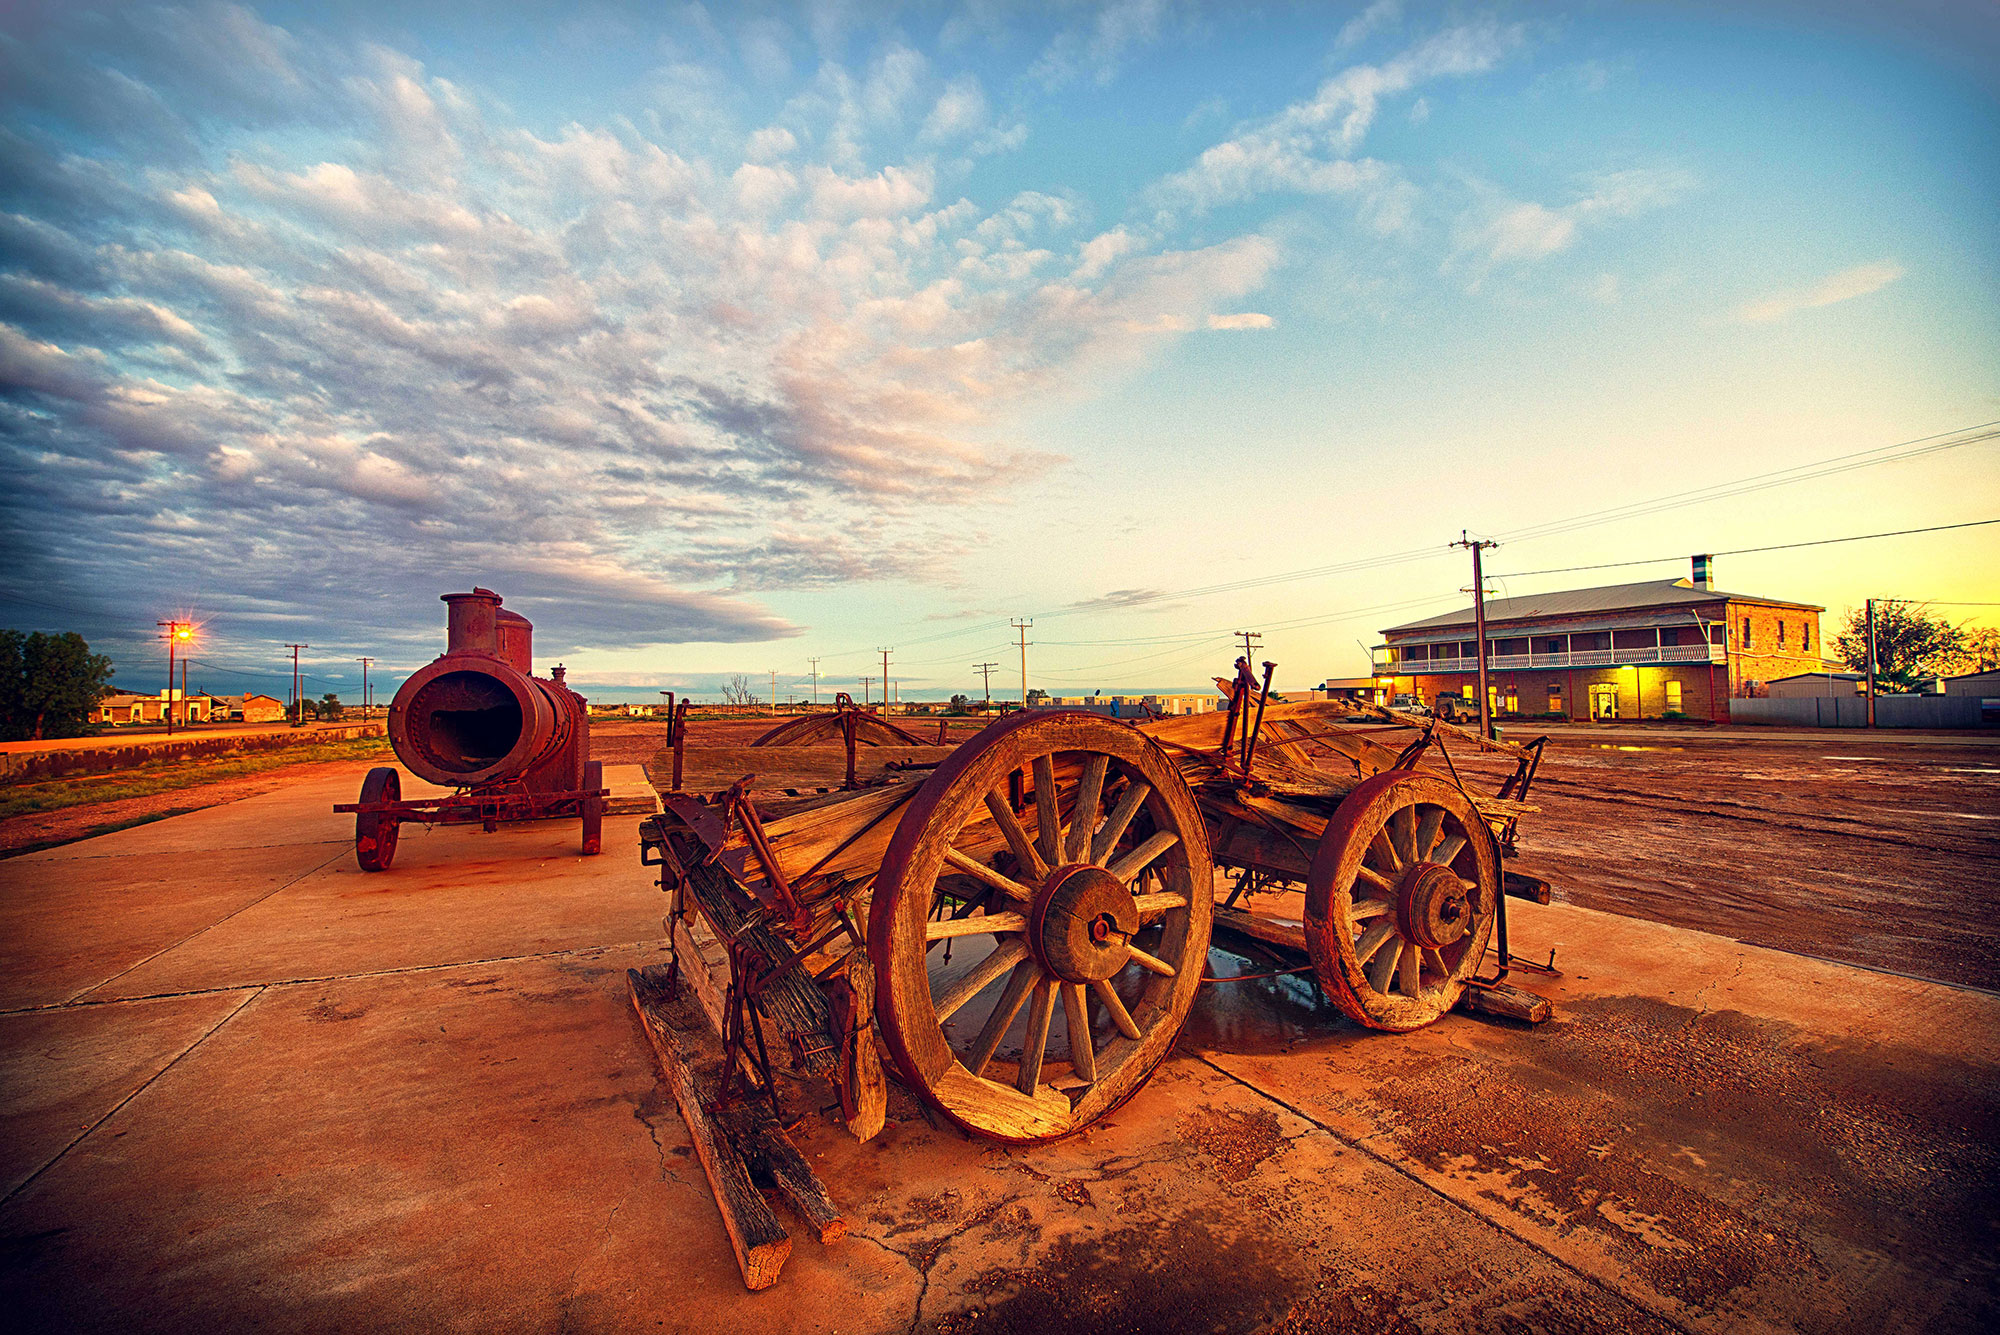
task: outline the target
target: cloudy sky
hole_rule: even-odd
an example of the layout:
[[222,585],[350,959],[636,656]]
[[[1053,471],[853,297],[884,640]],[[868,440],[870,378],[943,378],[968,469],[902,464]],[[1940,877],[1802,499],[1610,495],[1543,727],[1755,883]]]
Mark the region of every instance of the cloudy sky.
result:
[[[143,688],[164,672],[152,623],[188,614],[203,623],[196,686],[274,685],[287,642],[303,642],[315,687],[354,696],[355,655],[375,655],[388,682],[441,648],[441,592],[484,583],[538,623],[538,649],[602,697],[711,686],[733,672],[851,687],[887,644],[912,695],[965,690],[988,659],[1019,679],[1009,620],[1029,617],[1033,681],[1057,691],[1190,684],[1227,665],[1229,630],[1260,627],[1291,684],[1359,670],[1379,627],[1462,604],[1461,528],[1504,541],[1488,559],[1506,593],[1685,574],[1685,555],[2000,517],[2000,447],[1985,440],[1834,473],[1811,465],[2000,420],[2000,22],[1990,4],[1818,5],[1009,3],[470,6],[443,4],[0,6],[0,620],[83,632]],[[1842,608],[1870,595],[1933,599],[1990,624],[2000,526],[1721,560],[1722,586]],[[1747,491],[1722,485],[1791,468],[1805,480]],[[1662,510],[1644,503],[1713,487],[1718,497]],[[1599,573],[1524,573],[1659,557]]]

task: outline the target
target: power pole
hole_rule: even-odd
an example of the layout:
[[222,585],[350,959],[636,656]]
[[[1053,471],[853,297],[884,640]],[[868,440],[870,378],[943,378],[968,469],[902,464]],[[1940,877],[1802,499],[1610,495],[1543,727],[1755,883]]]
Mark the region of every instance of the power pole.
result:
[[991,705],[991,689],[990,684],[992,671],[998,668],[998,663],[988,662],[974,665],[974,670],[982,672],[984,679],[984,700],[986,704]]
[[889,661],[893,649],[877,647],[882,656],[883,671],[880,679],[883,686],[883,701],[885,708],[889,702],[890,690]]
[[173,697],[175,686],[176,655],[179,644],[191,638],[191,624],[177,620],[157,621],[156,625],[165,628],[169,647],[169,667],[167,687],[163,695],[163,712],[167,735],[171,736],[173,729]]
[[811,666],[813,702],[815,708],[818,704],[817,687],[817,665],[820,660],[820,657],[812,657],[808,659]]
[[302,726],[304,721],[302,708],[299,657],[300,651],[311,646],[304,644],[286,644],[292,652],[292,717],[295,725]]
[[1867,643],[1866,666],[1866,726],[1870,729],[1876,728],[1876,671],[1877,667],[1876,652],[1876,630],[1875,599],[1866,600],[1866,627]]
[[873,681],[873,677],[863,676],[858,678],[859,683],[862,685],[864,698],[863,703],[864,708],[869,702],[869,684]]
[[1481,735],[1491,739],[1493,735],[1489,681],[1482,557],[1483,550],[1497,547],[1497,542],[1471,539],[1463,528],[1461,538],[1451,546],[1470,548],[1473,564],[1478,679],[1477,684]]
[[363,668],[363,699],[362,704],[363,718],[366,719],[372,706],[372,696],[369,683],[369,668],[375,660],[371,657],[363,657],[357,658]]
[[1246,663],[1254,662],[1254,648],[1261,643],[1261,633],[1257,632],[1244,631],[1235,633],[1236,637],[1243,640],[1243,657]]
[[775,670],[769,670],[770,682],[770,692],[771,708],[774,715],[776,708],[775,687]]
[[1027,705],[1027,679],[1025,650],[1031,642],[1025,639],[1026,630],[1032,627],[1032,619],[1019,619],[1009,623],[1017,630],[1020,650],[1022,707],[1025,709]]

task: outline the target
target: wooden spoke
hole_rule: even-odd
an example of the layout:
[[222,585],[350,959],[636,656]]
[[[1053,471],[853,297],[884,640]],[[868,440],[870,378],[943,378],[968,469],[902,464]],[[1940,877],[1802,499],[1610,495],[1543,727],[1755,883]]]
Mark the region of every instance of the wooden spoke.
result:
[[1002,1038],[1027,999],[1031,987],[1043,977],[1038,964],[1030,957],[1016,964],[1003,992],[964,1063],[974,1075],[980,1075],[990,1061]]
[[1032,760],[1032,768],[1037,816],[1036,848],[1048,866],[1053,867],[1061,861],[1062,834],[1060,826],[1060,810],[1052,755],[1039,755]]
[[956,849],[948,848],[943,855],[944,861],[951,866],[1014,899],[1023,903],[1032,902],[1033,894],[1028,888],[997,871],[981,863]]
[[1358,921],[1374,918],[1390,912],[1393,907],[1392,902],[1381,900],[1356,901],[1352,906],[1352,916]]
[[1077,798],[1064,844],[1063,857],[1064,862],[1076,862],[1083,858],[1095,826],[1110,758],[1102,753],[1092,753],[1086,760],[1077,791]]
[[1356,868],[1356,883],[1365,883],[1374,889],[1384,894],[1391,895],[1395,894],[1395,884],[1390,878],[1363,864]]
[[1387,994],[1401,954],[1401,940],[1392,933],[1385,938],[1391,944],[1375,953],[1365,966],[1364,973],[1371,987],[1378,993]]
[[1421,808],[1421,815],[1418,820],[1413,854],[1419,859],[1427,859],[1437,842],[1446,813],[1442,806],[1428,805]]
[[1016,1083],[1021,1092],[1032,1095],[1040,1081],[1055,998],[1056,979],[1045,976],[1036,983],[1028,1008],[1028,1020],[1023,1051]]
[[1459,882],[1462,888],[1471,893],[1477,893],[1479,888],[1477,882],[1463,878],[1459,878]]
[[1449,977],[1450,971],[1442,956],[1436,949],[1426,947],[1422,951],[1424,963],[1435,973],[1442,977]]
[[1095,1053],[1088,1015],[1088,1000],[1083,984],[1063,984],[1062,989],[1072,1070],[1079,1080],[1096,1081]]
[[1165,977],[1172,977],[1177,974],[1174,967],[1128,942],[1125,948],[1131,960],[1149,971]]
[[1184,895],[1169,893],[1138,894],[1134,898],[1135,906],[1142,919],[1168,911],[1187,907],[1188,901]]
[[931,941],[975,935],[1019,933],[1026,930],[1027,921],[1023,913],[1001,912],[930,921],[926,928],[926,940]]
[[939,1022],[947,1020],[967,1003],[970,999],[1004,973],[1028,959],[1029,947],[1024,940],[1017,938],[1002,943],[983,961],[953,983],[935,999],[934,1007]]
[[1357,940],[1354,950],[1356,962],[1365,965],[1372,960],[1385,942],[1395,937],[1395,926],[1393,918],[1385,918],[1367,929]]
[[1465,834],[1452,834],[1444,837],[1439,844],[1430,860],[1442,864],[1451,865],[1467,842]]
[[1038,880],[1047,874],[1049,867],[1041,859],[1009,804],[1006,795],[1000,792],[988,792],[984,798],[985,805],[1021,867],[1032,878]]
[[1151,836],[1141,844],[1121,857],[1108,868],[1112,875],[1129,886],[1140,872],[1163,853],[1180,842],[1178,834],[1170,831],[1161,831]]
[[1402,992],[1407,997],[1418,997],[1421,993],[1421,949],[1413,942],[1405,942],[1402,947],[1398,963],[1398,982]]
[[1119,1031],[1127,1038],[1135,1040],[1141,1038],[1141,1032],[1108,978],[1093,981],[1091,986],[1106,1009]]
[[1130,781],[1111,812],[1092,840],[1089,861],[1097,865],[1103,866],[1151,790],[1151,784],[1135,779]]
[[1413,808],[1403,807],[1393,813],[1384,826],[1391,847],[1402,864],[1406,866],[1416,861],[1415,840],[1415,820]]
[[1376,859],[1388,873],[1400,873],[1403,869],[1404,865],[1385,829],[1377,832],[1369,846],[1368,853]]

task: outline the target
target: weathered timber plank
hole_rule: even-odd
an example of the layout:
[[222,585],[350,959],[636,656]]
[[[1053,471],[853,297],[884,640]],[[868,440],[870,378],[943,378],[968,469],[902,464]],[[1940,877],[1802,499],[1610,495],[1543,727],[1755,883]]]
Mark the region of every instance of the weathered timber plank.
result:
[[715,1114],[712,1077],[695,1066],[692,1051],[703,1021],[695,1004],[685,989],[670,990],[655,977],[627,970],[632,1002],[686,1123],[747,1287],[755,1292],[774,1285],[791,1251],[790,1237],[756,1187],[723,1122]]
[[[758,999],[761,1014],[773,1021],[787,1038],[797,1038],[810,1054],[803,1063],[806,1074],[831,1074],[837,1065],[836,1049],[832,1045],[830,1016],[823,996],[804,969],[794,964],[766,983]],[[783,959],[793,947],[762,923],[747,923],[731,898],[725,874],[713,866],[698,864],[689,868],[688,893],[698,901],[704,914],[723,937],[742,941],[752,956],[768,963]]]
[[1262,917],[1256,914],[1218,904],[1214,909],[1214,929],[1229,931],[1262,943],[1306,955],[1308,950],[1302,925]]

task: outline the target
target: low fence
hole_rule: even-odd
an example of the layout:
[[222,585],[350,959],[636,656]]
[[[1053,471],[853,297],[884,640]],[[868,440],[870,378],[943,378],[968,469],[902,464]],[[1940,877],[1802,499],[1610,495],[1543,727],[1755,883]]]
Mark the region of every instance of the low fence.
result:
[[[1868,702],[1860,696],[1817,696],[1794,698],[1730,699],[1730,718],[1733,723],[1809,727],[1866,727]],[[2000,723],[1977,697],[1890,695],[1876,698],[1877,727],[1935,729],[1979,728]]]
[[192,732],[169,738],[162,734],[111,742],[92,740],[74,748],[44,749],[0,752],[0,783],[14,784],[81,775],[120,771],[155,762],[210,758],[240,752],[265,751],[387,734],[383,720],[358,723],[263,732]]

